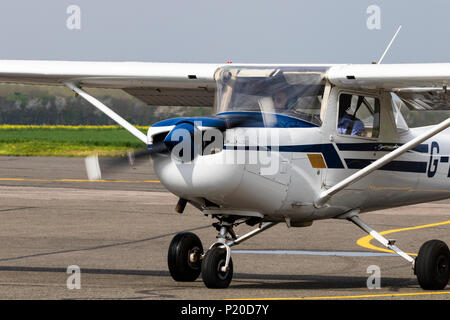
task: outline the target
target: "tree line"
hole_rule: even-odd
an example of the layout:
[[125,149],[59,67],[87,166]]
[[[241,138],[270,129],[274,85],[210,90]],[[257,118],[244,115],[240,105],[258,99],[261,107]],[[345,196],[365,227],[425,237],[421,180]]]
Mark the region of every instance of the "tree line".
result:
[[[115,122],[80,97],[70,96],[56,96],[43,93],[32,94],[28,93],[15,92],[5,96],[0,96],[0,124],[37,125],[110,125],[115,124]],[[205,116],[211,114],[213,108],[201,107],[151,107],[135,99],[119,98],[106,95],[97,98],[131,123],[133,124],[146,126],[158,121],[172,117],[183,116]]]
[[[1,88],[0,93],[0,124],[37,125],[112,125],[116,123],[82,98],[73,95],[51,94],[39,89],[30,89],[26,86],[20,86],[21,91],[11,93],[11,87]],[[208,116],[214,114],[214,109],[206,107],[151,107],[127,94],[113,94],[96,95],[96,97],[132,124],[147,126],[164,119],[183,116]],[[410,127],[414,127],[435,124],[449,117],[449,111],[437,112],[412,111],[402,107],[401,111]]]

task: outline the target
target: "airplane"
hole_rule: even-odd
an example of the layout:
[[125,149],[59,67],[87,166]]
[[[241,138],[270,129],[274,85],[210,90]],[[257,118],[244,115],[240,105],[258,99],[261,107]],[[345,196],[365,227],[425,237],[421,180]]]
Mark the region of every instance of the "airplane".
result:
[[[419,284],[424,290],[441,290],[447,286],[450,275],[450,252],[445,242],[433,239],[424,243],[415,259],[396,246],[394,240],[386,238],[362,220],[360,215],[376,210],[450,198],[450,143],[450,117],[435,125],[409,129],[399,109],[406,107],[413,110],[450,110],[448,87],[450,80],[450,63],[410,64],[225,64],[180,63],[48,61],[31,61],[3,60],[0,64],[0,82],[36,85],[65,86],[103,112],[142,142],[148,150],[156,173],[164,186],[179,198],[175,210],[181,214],[188,203],[216,221],[213,225],[217,232],[217,241],[205,250],[198,236],[190,232],[181,232],[172,239],[168,252],[168,268],[174,281],[189,282],[201,277],[207,288],[228,288],[233,277],[232,248],[279,223],[298,228],[311,226],[314,221],[326,219],[347,219],[410,263]],[[146,135],[84,89],[105,88],[120,89],[152,106],[211,106],[216,114],[210,117],[183,117],[164,120],[152,124]],[[254,228],[243,236],[237,236],[233,228],[244,223]]]

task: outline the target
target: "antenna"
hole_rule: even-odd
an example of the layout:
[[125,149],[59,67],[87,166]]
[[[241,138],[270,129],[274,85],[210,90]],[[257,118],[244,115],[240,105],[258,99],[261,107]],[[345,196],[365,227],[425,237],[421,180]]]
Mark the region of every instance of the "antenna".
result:
[[377,64],[381,64],[386,54],[390,48],[390,47],[394,41],[400,31],[402,27],[401,25],[400,25],[397,30],[390,42],[385,50],[383,54],[377,63]]

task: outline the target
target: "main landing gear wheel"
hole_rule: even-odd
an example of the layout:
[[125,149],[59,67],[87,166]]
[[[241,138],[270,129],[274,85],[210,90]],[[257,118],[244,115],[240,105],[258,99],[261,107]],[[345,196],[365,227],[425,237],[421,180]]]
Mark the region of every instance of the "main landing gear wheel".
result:
[[203,249],[201,241],[195,234],[188,232],[183,232],[176,235],[171,241],[168,252],[168,265],[171,276],[175,281],[186,282],[194,281],[199,277],[201,270],[201,256],[203,253]]
[[222,270],[226,263],[226,257],[227,253],[226,249],[218,247],[214,247],[207,251],[204,257],[201,265],[202,277],[204,284],[209,288],[227,288],[232,280],[233,272],[233,266],[231,257],[229,263],[227,271]]
[[431,240],[424,243],[419,250],[418,256],[415,261],[415,265],[414,270],[421,287],[426,290],[440,290],[445,288],[449,282],[450,274],[450,270],[449,266],[450,262],[450,252],[448,246],[443,242],[439,240]]

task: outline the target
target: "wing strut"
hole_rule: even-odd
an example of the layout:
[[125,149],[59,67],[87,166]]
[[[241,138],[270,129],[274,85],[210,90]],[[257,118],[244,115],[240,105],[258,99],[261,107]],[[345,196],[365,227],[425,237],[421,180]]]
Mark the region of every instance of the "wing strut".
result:
[[132,134],[137,138],[146,144],[147,144],[147,136],[116,113],[108,107],[98,100],[90,95],[74,84],[66,81],[65,86],[66,86],[77,94],[79,95],[90,103],[104,113],[113,120]]
[[352,222],[379,242],[384,246],[390,249],[403,258],[414,265],[414,259],[395,245],[395,240],[391,240],[387,239],[371,227],[362,221],[359,217],[359,209],[353,210],[341,215],[335,218],[342,219],[346,219]]
[[444,130],[450,127],[450,118],[447,119],[436,126],[395,150],[387,154],[366,167],[353,174],[329,189],[321,193],[314,203],[317,208],[323,207],[326,202],[330,200],[331,197],[340,191],[385,165],[408,151],[416,147],[423,142]]

